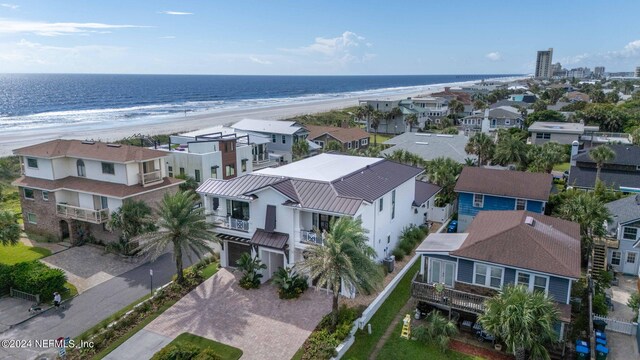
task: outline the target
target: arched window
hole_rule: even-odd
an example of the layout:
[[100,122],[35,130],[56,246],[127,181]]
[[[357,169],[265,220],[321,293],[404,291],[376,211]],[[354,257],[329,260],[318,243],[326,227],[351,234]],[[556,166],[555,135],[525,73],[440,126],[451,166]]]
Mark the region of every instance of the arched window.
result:
[[82,159],[78,159],[80,160],[77,160],[77,173],[79,177],[86,177],[86,174],[85,165]]

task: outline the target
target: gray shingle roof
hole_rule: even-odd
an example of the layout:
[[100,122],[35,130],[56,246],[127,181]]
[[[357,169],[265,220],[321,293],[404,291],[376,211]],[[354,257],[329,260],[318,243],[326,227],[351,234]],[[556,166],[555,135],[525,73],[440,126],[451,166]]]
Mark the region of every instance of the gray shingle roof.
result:
[[397,150],[405,150],[419,156],[428,161],[432,160],[439,157],[448,157],[460,163],[465,163],[466,158],[476,159],[476,155],[470,155],[466,153],[464,148],[468,141],[467,137],[463,135],[454,135],[432,134],[410,132],[406,132],[384,142],[385,144],[393,146],[381,152],[384,155],[390,155]]
[[[606,185],[612,187],[617,190],[619,190],[620,186],[632,188],[640,188],[640,172],[630,172],[618,171],[602,168],[600,176],[600,180]],[[596,174],[597,170],[596,168],[572,166],[570,170],[568,185],[583,188],[593,188],[595,185]]]
[[610,202],[604,205],[608,209],[613,221],[612,225],[623,224],[635,221],[640,219],[640,194],[636,194]]
[[551,174],[489,169],[477,167],[464,167],[459,177],[454,190],[458,192],[476,193],[544,201],[548,201],[549,196],[551,192],[553,179]]
[[[640,166],[640,146],[636,146],[624,144],[609,144],[605,146],[609,146],[615,153],[615,158],[611,161],[605,163],[607,164],[632,165]],[[575,161],[582,162],[595,163],[589,156],[589,152],[585,152],[576,156]]]

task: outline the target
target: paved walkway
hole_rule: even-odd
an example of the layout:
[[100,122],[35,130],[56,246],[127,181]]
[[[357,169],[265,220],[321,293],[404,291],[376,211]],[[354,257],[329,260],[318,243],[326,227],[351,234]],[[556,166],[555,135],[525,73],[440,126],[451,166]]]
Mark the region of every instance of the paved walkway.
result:
[[[612,300],[614,306],[614,310],[609,312],[608,317],[624,321],[631,321],[635,315],[629,306],[627,306],[627,302],[631,294],[637,290],[637,278],[632,276],[618,275],[618,286],[611,286]],[[640,358],[640,354],[638,352],[636,340],[634,336],[618,333],[611,331],[606,331],[608,343],[608,347],[610,351],[608,359],[613,360],[636,360]]]
[[[84,331],[124,307],[150,292],[149,269],[152,268],[154,273],[154,287],[169,282],[175,271],[175,266],[170,252],[159,257],[154,263],[146,263],[136,268],[102,283],[88,290],[70,301],[65,309],[58,311],[50,310],[26,322],[0,334],[0,339],[55,339],[68,336],[73,338],[79,335]],[[50,353],[51,350],[33,348],[23,349],[6,349],[0,348],[0,359],[32,359],[41,353]],[[185,258],[185,265],[189,264],[189,260]]]
[[290,359],[301,346],[323,316],[331,311],[331,296],[325,293],[309,289],[297,300],[279,300],[275,286],[265,285],[256,290],[244,290],[237,285],[238,276],[226,269],[222,269],[144,328],[145,332],[129,340],[105,358],[111,360],[148,359],[168,342],[184,332],[188,332],[239,348],[244,352],[243,359],[254,359],[273,360]]
[[12,326],[29,318],[34,314],[29,312],[29,308],[34,304],[32,302],[12,297],[6,296],[0,298],[0,332],[6,331]]

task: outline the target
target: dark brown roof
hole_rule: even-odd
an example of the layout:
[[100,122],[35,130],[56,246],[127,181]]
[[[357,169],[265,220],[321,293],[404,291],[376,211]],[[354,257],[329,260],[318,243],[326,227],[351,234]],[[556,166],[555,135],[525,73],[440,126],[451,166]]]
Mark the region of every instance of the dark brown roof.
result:
[[[579,224],[560,219],[526,211],[480,211],[466,230],[469,235],[460,248],[451,254],[456,256],[553,274],[573,278],[579,278],[581,274],[580,267],[581,256],[580,247],[580,229]],[[525,222],[529,217],[534,220],[532,226]]]
[[276,232],[268,232],[264,230],[257,228],[251,240],[251,244],[256,245],[278,249],[284,249],[287,244],[289,236],[288,234]]
[[13,151],[15,155],[30,156],[45,158],[68,157],[98,160],[105,161],[122,163],[134,161],[144,161],[168,156],[166,152],[134,146],[126,145],[111,145],[101,142],[96,142],[88,143],[78,140],[66,140],[58,139],[17,149]]
[[455,187],[455,192],[467,192],[536,200],[547,201],[551,192],[553,179],[551,174],[490,169],[478,167],[464,167],[459,177]]
[[358,141],[364,138],[369,138],[369,133],[362,129],[357,127],[347,128],[327,126],[306,125],[304,126],[309,132],[308,139],[313,140],[325,134],[329,135],[342,143],[345,143],[353,141]]
[[424,181],[416,180],[415,183],[415,192],[414,205],[419,206],[424,203],[441,190],[442,188],[434,184],[429,183]]
[[66,190],[82,192],[117,198],[126,198],[138,195],[138,194],[178,185],[184,182],[184,180],[166,177],[162,182],[155,185],[144,187],[140,185],[128,185],[101,181],[78,177],[67,177],[56,180],[49,180],[23,176],[13,182],[14,186],[33,188],[51,191]]

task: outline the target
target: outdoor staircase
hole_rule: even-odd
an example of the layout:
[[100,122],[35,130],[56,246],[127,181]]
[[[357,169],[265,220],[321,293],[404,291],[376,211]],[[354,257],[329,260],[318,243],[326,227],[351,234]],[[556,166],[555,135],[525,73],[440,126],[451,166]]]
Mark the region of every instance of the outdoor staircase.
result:
[[606,270],[607,266],[607,249],[606,245],[602,244],[593,244],[593,262],[592,267],[594,275],[595,274],[602,270]]

